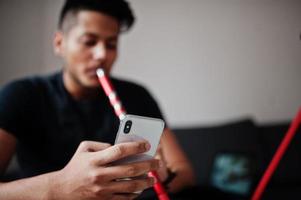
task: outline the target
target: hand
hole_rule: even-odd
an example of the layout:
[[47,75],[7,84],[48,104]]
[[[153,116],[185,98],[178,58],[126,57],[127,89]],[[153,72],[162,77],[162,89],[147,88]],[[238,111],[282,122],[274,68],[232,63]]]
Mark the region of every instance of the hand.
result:
[[138,196],[132,192],[140,191],[153,186],[154,182],[153,178],[146,177],[142,179],[135,179],[124,181],[114,181],[117,179],[140,176],[145,174],[152,170],[157,170],[159,165],[159,161],[154,159],[146,161],[123,165],[115,166],[109,165],[112,162],[128,156],[145,152],[150,149],[150,145],[144,141],[137,142],[123,143],[112,146],[106,143],[90,142],[85,142],[81,143],[73,157],[66,167],[59,171],[54,182],[55,191],[51,192],[53,199],[91,200],[98,199],[106,200],[108,199],[113,200],[132,199]]
[[161,182],[162,182],[167,179],[168,175],[167,170],[168,172],[167,165],[162,149],[162,144],[160,143],[156,152],[155,158],[159,160],[160,160],[160,166],[158,170],[157,171],[157,175],[158,173]]

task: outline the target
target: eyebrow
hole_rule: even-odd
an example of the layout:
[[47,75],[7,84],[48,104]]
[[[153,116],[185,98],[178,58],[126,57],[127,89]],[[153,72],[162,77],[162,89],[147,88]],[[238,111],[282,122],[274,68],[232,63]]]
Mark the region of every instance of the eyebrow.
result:
[[[79,37],[87,37],[98,38],[96,39],[101,38],[103,38],[97,34],[89,32],[86,32],[84,33]],[[118,40],[118,36],[117,35],[113,35],[115,36],[112,36],[105,38],[104,39],[112,41],[117,41]]]

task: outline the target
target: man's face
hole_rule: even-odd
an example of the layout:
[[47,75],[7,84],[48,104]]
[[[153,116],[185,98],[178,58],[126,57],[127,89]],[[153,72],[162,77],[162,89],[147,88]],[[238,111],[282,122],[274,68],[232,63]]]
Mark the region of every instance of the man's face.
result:
[[72,84],[81,87],[88,87],[90,88],[99,86],[96,71],[97,68],[101,67],[108,73],[110,73],[113,64],[117,56],[117,47],[119,31],[119,24],[116,19],[107,15],[92,11],[81,11],[77,13],[75,23],[70,27],[68,31],[63,31],[63,33],[57,33],[54,44],[56,52],[63,58],[65,63],[64,70],[65,75]]

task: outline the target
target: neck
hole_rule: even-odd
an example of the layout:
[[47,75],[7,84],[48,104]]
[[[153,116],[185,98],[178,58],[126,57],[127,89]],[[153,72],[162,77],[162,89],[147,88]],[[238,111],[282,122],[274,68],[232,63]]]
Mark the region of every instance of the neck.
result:
[[63,82],[65,87],[68,92],[74,99],[79,100],[87,99],[91,99],[95,98],[98,94],[98,88],[92,88],[86,87],[82,85],[77,81],[71,77],[65,72],[63,72]]

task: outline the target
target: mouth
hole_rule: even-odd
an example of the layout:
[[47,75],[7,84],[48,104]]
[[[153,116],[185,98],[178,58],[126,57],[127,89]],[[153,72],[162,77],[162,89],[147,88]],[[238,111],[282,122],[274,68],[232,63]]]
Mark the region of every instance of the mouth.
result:
[[87,69],[85,72],[85,73],[88,77],[93,79],[97,78],[97,73],[96,72],[98,68],[90,68],[92,69]]
[[96,70],[87,70],[86,73],[89,77],[92,77],[97,75],[96,72]]
[[106,67],[105,67],[102,65],[94,65],[92,66],[88,67],[90,68],[86,68],[85,72],[86,76],[92,79],[96,79],[97,78],[98,80],[97,71],[97,70],[101,68],[101,70],[102,68],[105,73],[106,71]]

